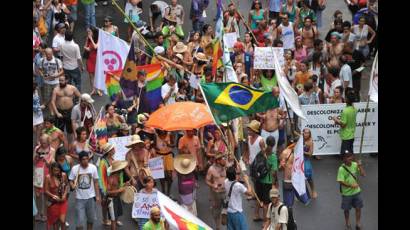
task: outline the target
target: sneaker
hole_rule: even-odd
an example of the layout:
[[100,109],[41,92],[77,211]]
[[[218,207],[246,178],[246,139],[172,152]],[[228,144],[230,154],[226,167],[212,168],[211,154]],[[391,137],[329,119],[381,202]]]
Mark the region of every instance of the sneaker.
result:
[[123,223],[120,221],[118,221],[116,222],[117,226],[123,226]]
[[104,6],[108,6],[108,1],[103,1],[102,5]]
[[68,222],[65,222],[65,226],[68,228],[70,226]]

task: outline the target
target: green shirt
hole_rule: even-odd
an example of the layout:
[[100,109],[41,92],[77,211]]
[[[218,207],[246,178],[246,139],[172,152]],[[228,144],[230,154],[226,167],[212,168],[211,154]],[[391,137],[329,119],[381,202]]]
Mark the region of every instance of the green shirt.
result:
[[315,20],[317,19],[315,14],[313,10],[309,9],[309,8],[306,10],[302,8],[300,9],[299,18],[299,23],[298,27],[299,29],[303,27],[304,26],[304,22],[305,18],[309,16],[312,20],[311,19],[312,23],[317,21]]
[[143,227],[143,230],[161,230],[166,228],[163,228],[164,224],[164,222],[162,219],[159,223],[155,224],[150,220],[151,221],[146,222]]
[[[356,162],[352,162],[350,167],[344,164],[341,165],[338,170],[337,179],[338,182],[341,181],[351,185],[355,183],[358,184],[358,180],[357,182],[352,175],[342,167],[345,166],[357,179],[359,175],[359,168]],[[361,191],[360,187],[356,188],[347,187],[341,184],[342,188],[342,195],[347,196],[351,196],[361,192]]]
[[94,4],[95,0],[81,0],[81,2],[85,5]]
[[273,172],[277,171],[278,169],[278,162],[277,155],[274,153],[272,153],[267,159],[268,167],[270,167],[269,173],[263,178],[259,181],[262,183],[267,184],[273,184],[273,178],[272,176]]
[[262,90],[267,91],[272,91],[272,88],[277,86],[278,85],[277,80],[276,73],[270,80],[268,79],[263,75],[261,76],[261,80]]
[[340,132],[340,136],[342,140],[349,140],[354,139],[355,133],[356,123],[357,109],[352,106],[348,106],[344,108],[342,112],[340,121],[347,126],[343,127],[345,128],[341,128]]

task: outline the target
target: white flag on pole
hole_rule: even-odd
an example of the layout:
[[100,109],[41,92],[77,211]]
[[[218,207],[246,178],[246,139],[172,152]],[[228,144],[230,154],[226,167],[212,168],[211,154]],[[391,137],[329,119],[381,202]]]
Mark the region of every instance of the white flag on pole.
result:
[[301,136],[298,141],[295,147],[294,152],[293,172],[292,173],[292,184],[295,189],[299,195],[302,195],[306,193],[305,175],[304,172],[304,157],[303,152],[304,154],[303,145],[303,137]]
[[130,47],[125,41],[111,34],[99,29],[99,34],[97,54],[96,62],[94,86],[98,89],[103,91],[107,95],[107,91],[105,81],[106,76],[106,71],[111,71],[122,70],[125,64],[126,60]]
[[226,82],[232,82],[239,83],[237,76],[237,75],[234,69],[230,58],[230,54],[227,46],[224,44],[223,46],[224,48],[222,61],[225,68],[226,80]]
[[372,69],[370,75],[370,81],[369,92],[370,100],[374,102],[378,102],[378,51],[375,56],[375,58],[373,62]]
[[279,60],[275,51],[273,54],[274,58],[273,59],[275,68],[275,72],[277,77],[278,85],[280,90],[280,94],[283,96],[293,112],[297,114],[297,116],[307,121],[306,117],[305,116],[302,111],[298,96],[297,94],[290,84],[285,75],[282,68],[279,63]]

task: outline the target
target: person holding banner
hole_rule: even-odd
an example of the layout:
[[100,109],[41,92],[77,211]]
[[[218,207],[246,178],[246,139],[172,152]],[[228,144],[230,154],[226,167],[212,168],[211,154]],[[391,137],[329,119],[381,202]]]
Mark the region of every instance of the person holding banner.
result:
[[332,118],[335,123],[336,124],[340,125],[340,137],[342,141],[341,146],[340,154],[342,155],[346,152],[350,152],[353,153],[353,146],[356,127],[356,124],[357,110],[353,105],[355,98],[354,92],[350,91],[349,90],[346,94],[346,106],[343,110],[341,114],[340,119],[336,116],[332,117]]
[[[140,190],[139,189],[139,193],[150,194],[155,194],[159,191],[155,188],[155,182],[153,177],[151,176],[145,176],[143,179],[143,186],[145,187]],[[148,222],[149,222],[150,219],[141,218],[137,218],[138,224],[138,230],[142,230],[146,229],[144,225]]]

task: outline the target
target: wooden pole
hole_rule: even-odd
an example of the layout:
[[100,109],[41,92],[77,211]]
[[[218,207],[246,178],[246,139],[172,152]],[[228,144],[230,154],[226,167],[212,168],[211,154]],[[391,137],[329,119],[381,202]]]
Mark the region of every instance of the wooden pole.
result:
[[360,145],[358,159],[359,157],[359,161],[361,158],[362,150],[364,137],[365,129],[365,125],[367,121],[368,108],[369,108],[370,97],[368,94],[367,98],[367,102],[365,110],[364,124],[362,129]]
[[231,3],[235,6],[236,10],[236,11],[240,17],[243,23],[247,29],[251,34],[255,41],[256,46],[258,43],[256,37],[251,29],[247,24],[245,20],[239,11],[237,5],[233,2],[235,1],[231,1]]

